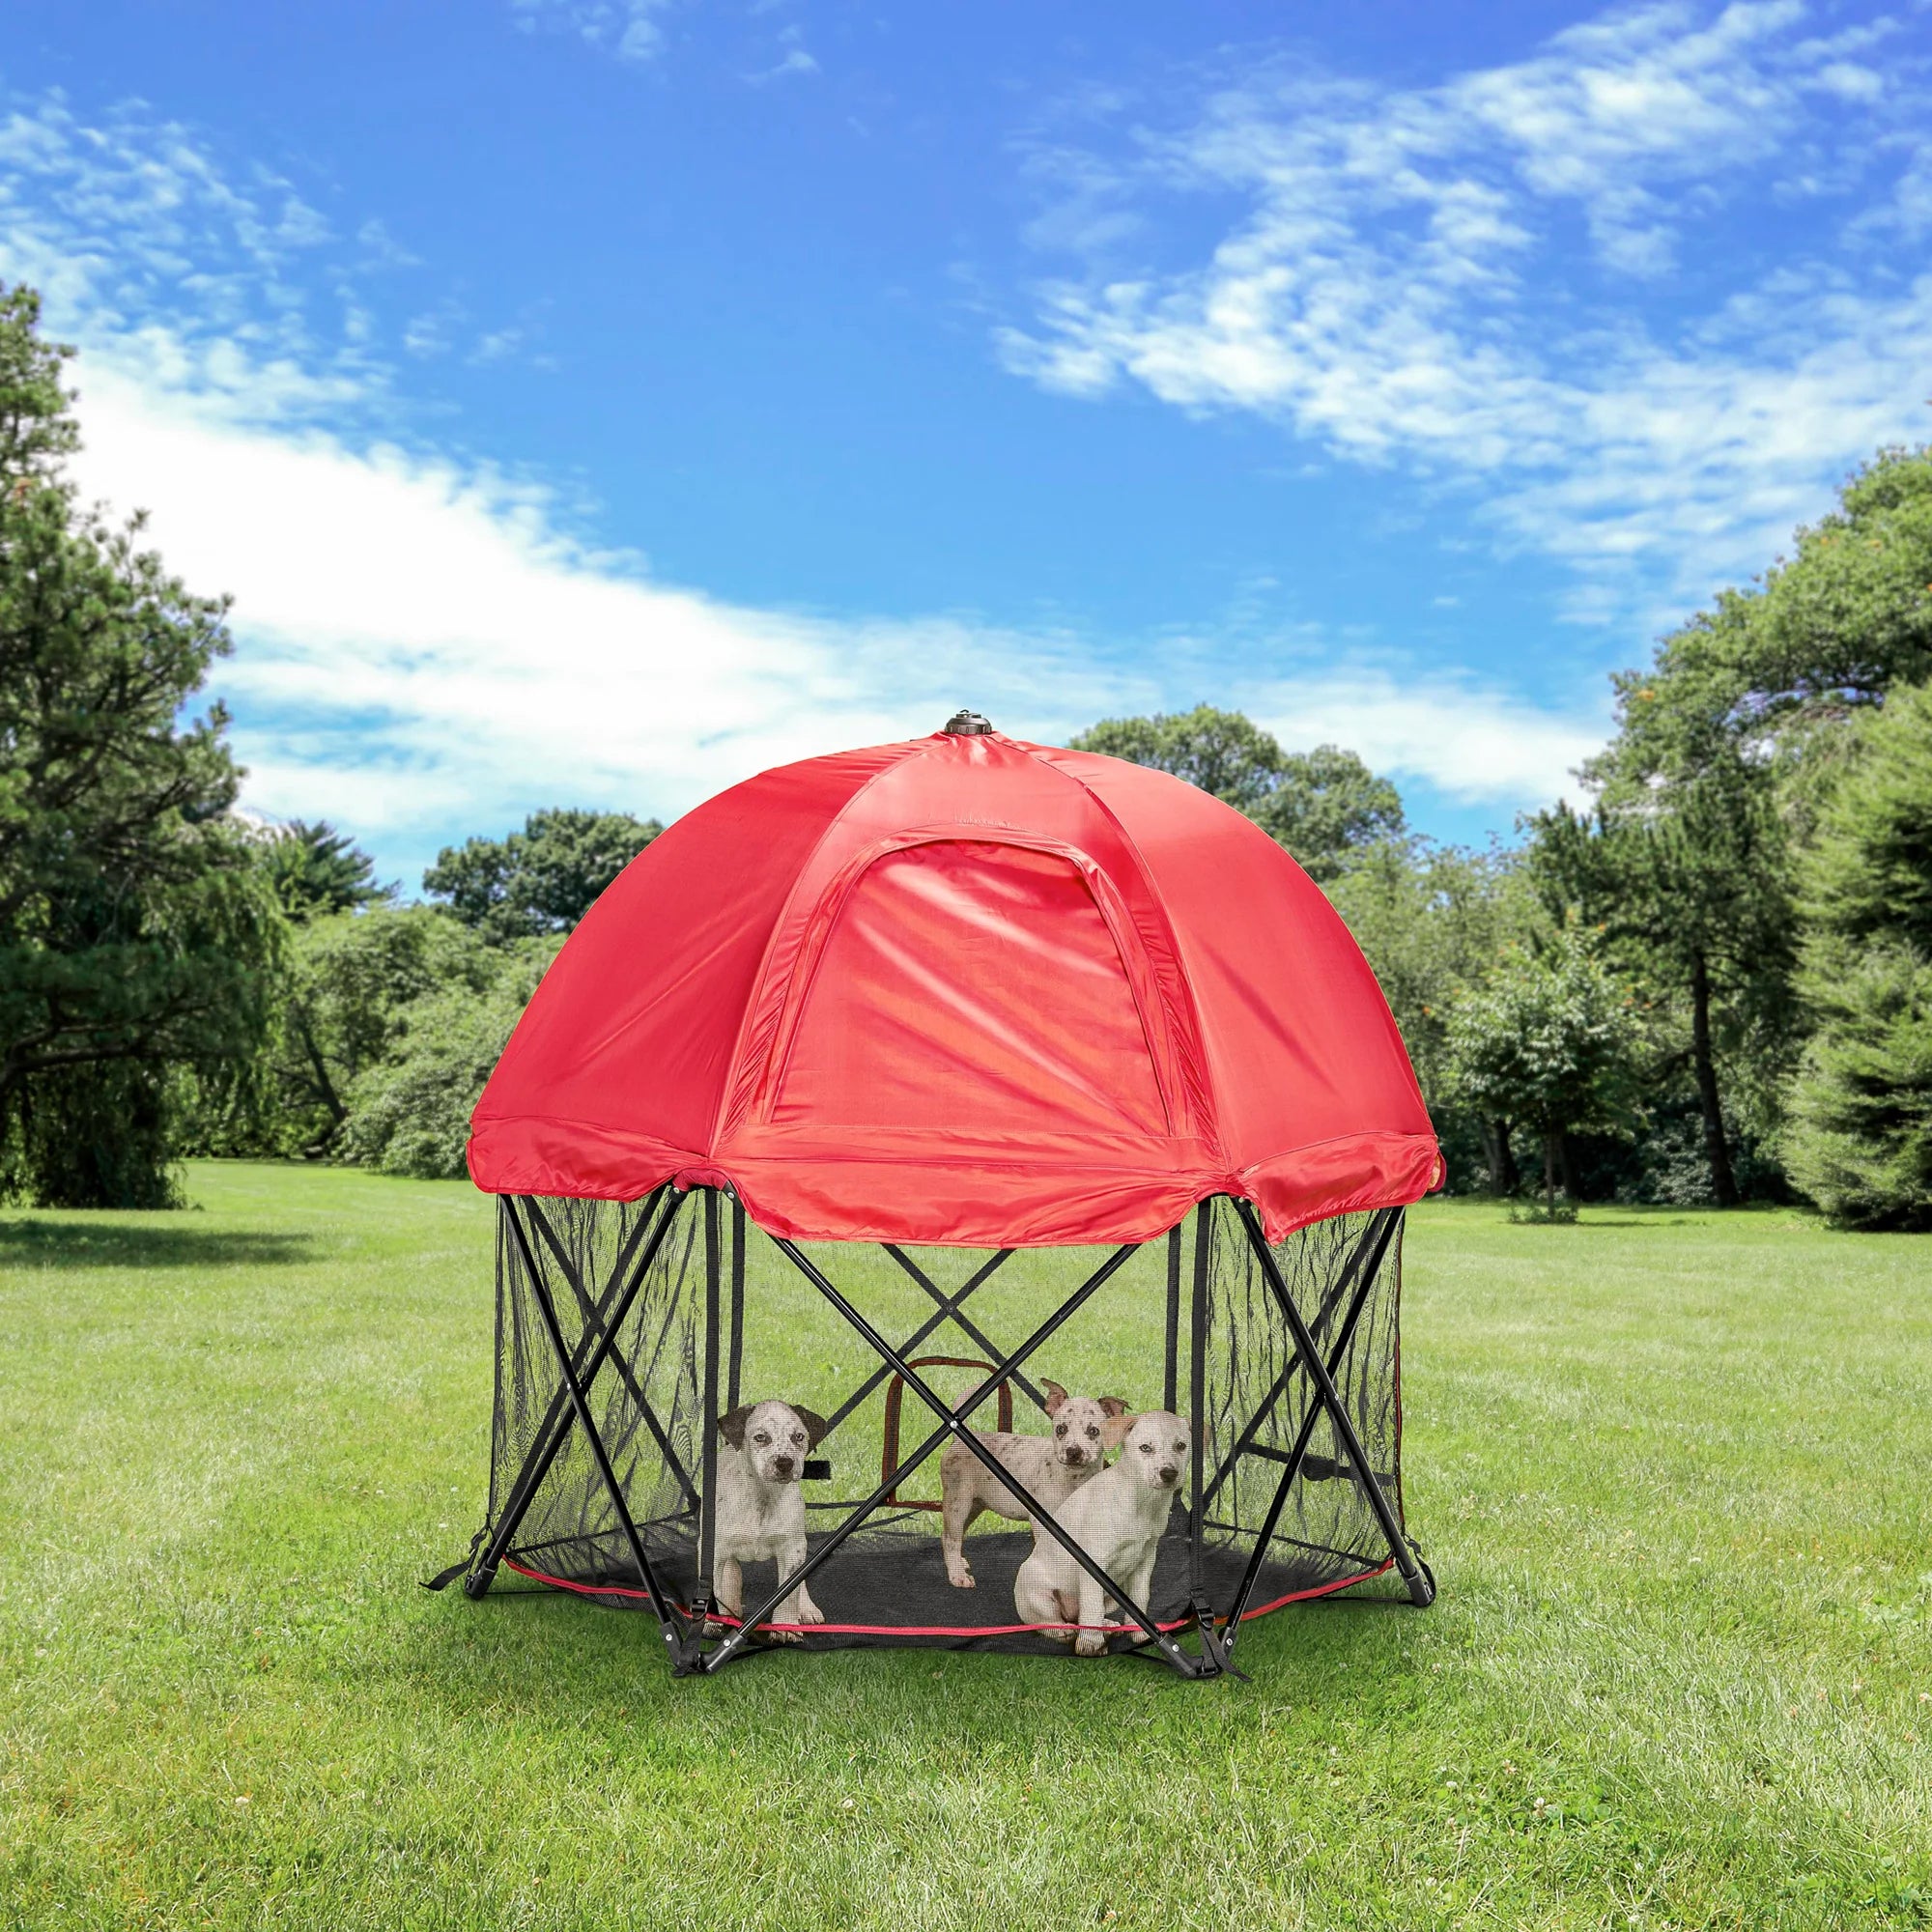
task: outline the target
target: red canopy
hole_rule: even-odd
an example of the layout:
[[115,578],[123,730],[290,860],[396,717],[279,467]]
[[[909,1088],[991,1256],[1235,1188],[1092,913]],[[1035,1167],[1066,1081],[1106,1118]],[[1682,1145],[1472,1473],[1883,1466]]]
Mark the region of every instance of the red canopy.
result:
[[477,1185],[494,1192],[634,1200],[662,1183],[731,1185],[761,1228],[790,1236],[1002,1246],[1147,1240],[1216,1192],[1255,1200],[1272,1240],[1323,1216],[1415,1201],[1438,1179],[1439,1151],[1399,1034],[1362,953],[1322,894],[1273,840],[1226,804],[1172,776],[1095,754],[943,732],[924,739],[811,759],[764,773],[696,809],[656,839],[599,899],[565,945],[519,1024],[474,1113],[468,1160]]

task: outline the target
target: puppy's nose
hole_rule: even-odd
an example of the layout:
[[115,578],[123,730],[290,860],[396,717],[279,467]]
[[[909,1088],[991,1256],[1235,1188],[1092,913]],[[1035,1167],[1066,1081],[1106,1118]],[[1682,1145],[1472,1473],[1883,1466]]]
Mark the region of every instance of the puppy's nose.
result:
[[1072,1464],[1080,1464],[1086,1461],[1087,1453],[1084,1447],[1076,1444],[1069,1444],[1065,1451],[1065,1460]]
[[1178,1466],[1170,1464],[1162,1466],[1159,1472],[1159,1478],[1162,1484],[1167,1485],[1177,1481],[1179,1473]]
[[774,1459],[774,1467],[779,1477],[789,1477],[792,1473],[795,1465],[793,1457],[782,1455]]

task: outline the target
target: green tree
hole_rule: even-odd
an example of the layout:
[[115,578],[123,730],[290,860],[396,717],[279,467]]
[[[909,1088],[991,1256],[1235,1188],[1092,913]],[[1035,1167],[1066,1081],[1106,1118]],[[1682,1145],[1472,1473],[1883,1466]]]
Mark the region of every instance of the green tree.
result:
[[1299,861],[1310,875],[1325,885],[1340,877],[1368,849],[1401,839],[1407,828],[1399,793],[1393,783],[1372,773],[1355,753],[1326,744],[1305,753],[1284,753],[1276,783],[1249,814]]
[[1932,687],[1893,693],[1882,713],[1863,723],[1857,755],[1825,808],[1803,870],[1806,925],[1800,989],[1817,1020],[1794,1093],[1786,1156],[1797,1183],[1837,1220],[1866,1228],[1932,1229]]
[[185,1071],[214,1092],[250,1065],[268,1024],[284,924],[250,840],[231,812],[241,776],[224,742],[227,718],[218,703],[185,724],[180,715],[227,643],[221,602],[193,596],[137,543],[140,520],[116,529],[82,505],[63,468],[79,441],[61,370],[69,352],[41,339],[37,297],[16,288],[0,293],[0,1143],[6,1186],[49,1206],[153,1206],[170,1201],[171,1091]]
[[327,822],[295,819],[267,829],[263,843],[264,862],[278,901],[291,919],[303,923],[317,917],[389,902],[397,889],[375,883],[373,859]]
[[403,1010],[399,1035],[384,1057],[355,1080],[340,1144],[345,1156],[387,1173],[425,1179],[462,1178],[470,1115],[528,1000],[561,941],[554,939],[525,941],[505,958],[494,981],[479,995],[453,989],[428,995]]
[[1932,448],[1884,450],[1847,481],[1832,513],[1796,532],[1792,550],[1748,589],[1728,591],[1662,643],[1651,668],[1616,677],[1619,729],[1608,750],[1591,764],[1591,775],[1606,785],[1640,783],[1649,773],[1699,766],[1717,738],[1789,761],[1813,752],[1817,733],[1883,701],[1891,688],[1932,680]]
[[1896,689],[1932,679],[1932,448],[1884,450],[1847,481],[1830,514],[1796,532],[1790,552],[1747,588],[1729,590],[1662,642],[1650,667],[1615,678],[1618,730],[1583,774],[1599,792],[1601,829],[1628,832],[1592,854],[1559,825],[1538,827],[1539,864],[1585,862],[1600,874],[1592,915],[1610,924],[1625,960],[1671,999],[1685,1045],[1676,1063],[1693,1075],[1713,1196],[1732,1200],[1732,1131],[1742,1112],[1760,1144],[1775,1140],[1813,1004],[1798,998],[1798,867],[1860,742],[1857,726]]
[[1463,1103],[1448,1050],[1449,1015],[1459,994],[1480,982],[1536,923],[1536,907],[1524,889],[1516,856],[1495,847],[1484,852],[1407,839],[1385,841],[1370,848],[1326,889],[1374,970],[1403,1037],[1459,1185],[1461,1169],[1480,1154],[1492,1193],[1511,1195],[1520,1183],[1512,1144],[1513,1122],[1507,1114],[1480,1113],[1460,1121]]
[[1190,712],[1104,720],[1070,740],[1071,748],[1124,759],[1175,775],[1250,814],[1275,786],[1286,755],[1274,738],[1238,712],[1224,711],[1203,703]]
[[1542,1140],[1547,1213],[1553,1219],[1564,1137],[1575,1132],[1625,1132],[1636,1113],[1636,1066],[1642,1028],[1633,992],[1600,958],[1595,935],[1573,919],[1542,949],[1515,948],[1485,980],[1459,993],[1451,1009],[1447,1045],[1456,1085],[1466,1102],[1487,1115],[1521,1122]]
[[473,837],[461,846],[444,848],[423,877],[424,892],[494,943],[571,930],[626,866],[664,830],[656,820],[640,821],[626,813],[550,809],[530,814],[523,831],[496,840]]
[[1191,712],[1105,720],[1073,738],[1072,748],[1119,757],[1171,773],[1208,791],[1253,818],[1293,854],[1312,877],[1324,884],[1336,878],[1366,850],[1405,834],[1406,823],[1399,794],[1391,782],[1373,774],[1353,753],[1326,745],[1305,753],[1291,753],[1242,714],[1201,704]]
[[269,1054],[269,1079],[273,1094],[271,1142],[278,1152],[313,1154],[339,1151],[341,1135],[351,1116],[356,1083],[397,1052],[409,1029],[409,1013],[420,1002],[442,995],[471,1001],[492,989],[504,968],[504,954],[481,935],[435,909],[417,906],[321,916],[300,928],[296,942],[286,994]]
[[1662,1057],[1657,1073],[1688,1065],[1697,1100],[1711,1196],[1721,1207],[1740,1201],[1724,1096],[1725,1065],[1775,1056],[1789,1035],[1793,920],[1788,842],[1770,771],[1719,747],[1698,768],[1657,775],[1642,788],[1613,788],[1587,820],[1562,805],[1532,819],[1525,867],[1554,918],[1574,910],[1586,924],[1603,927],[1626,968],[1673,1001],[1686,1019],[1681,1051]]

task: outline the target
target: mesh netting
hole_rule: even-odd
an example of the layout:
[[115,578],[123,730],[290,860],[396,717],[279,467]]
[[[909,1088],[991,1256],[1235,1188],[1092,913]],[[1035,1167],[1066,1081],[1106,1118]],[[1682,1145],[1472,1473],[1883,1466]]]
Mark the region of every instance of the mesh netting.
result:
[[[490,1522],[518,1518],[502,1560],[525,1575],[625,1605],[650,1607],[630,1541],[564,1389],[531,1263],[580,1380],[595,1366],[587,1403],[660,1588],[682,1610],[700,1590],[703,1506],[723,1446],[708,1418],[772,1397],[814,1411],[832,1424],[804,1484],[810,1549],[817,1552],[868,1499],[874,1506],[815,1572],[809,1587],[827,1621],[804,1636],[818,1645],[891,1642],[1064,1650],[1064,1636],[1023,1625],[1012,1585],[1036,1534],[1026,1522],[982,1514],[965,1538],[976,1588],[953,1588],[942,1564],[939,1453],[907,1469],[943,1425],[781,1248],[718,1191],[633,1204],[545,1199],[502,1204],[497,1241],[497,1353]],[[1344,1587],[1388,1568],[1390,1551],[1357,1474],[1298,1359],[1293,1334],[1232,1202],[1215,1200],[1163,1238],[1134,1248],[1008,1378],[1015,1432],[1046,1435],[1046,1379],[1081,1396],[1120,1396],[1132,1410],[1170,1408],[1194,1424],[1196,1461],[1173,1504],[1145,1606],[1160,1624],[1180,1625],[1198,1598],[1218,1617]],[[1117,1251],[1098,1247],[987,1251],[812,1242],[804,1255],[950,1405],[1056,1315]],[[1355,1327],[1334,1376],[1377,1480],[1400,1517],[1398,1371],[1400,1218],[1350,1214],[1299,1232],[1272,1252],[1324,1361],[1352,1315]],[[771,1562],[744,1564],[744,1607],[753,1611],[780,1580]],[[1302,1471],[1274,1512],[1284,1472],[1306,1427]],[[998,1426],[991,1394],[970,1418],[981,1430]]]

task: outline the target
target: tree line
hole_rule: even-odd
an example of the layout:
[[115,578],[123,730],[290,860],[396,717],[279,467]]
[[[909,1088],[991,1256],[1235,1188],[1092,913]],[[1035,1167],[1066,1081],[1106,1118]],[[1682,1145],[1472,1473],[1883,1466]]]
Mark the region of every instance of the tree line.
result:
[[[1547,1215],[1592,1197],[1712,1204],[1803,1196],[1850,1226],[1932,1227],[1932,448],[1881,451],[1768,570],[1662,639],[1649,665],[1617,677],[1614,735],[1580,775],[1590,806],[1526,816],[1514,841],[1473,851],[1414,834],[1395,786],[1338,747],[1293,753],[1240,713],[1213,708],[1099,722],[1075,744],[1168,770],[1222,798],[1281,842],[1322,887],[1360,941],[1399,1021],[1448,1155],[1451,1186],[1537,1201]],[[240,781],[219,704],[189,710],[229,639],[224,603],[190,593],[126,525],[82,502],[66,468],[78,443],[62,348],[43,339],[34,295],[0,289],[0,1195],[47,1205],[159,1207],[175,1200],[174,1163],[194,1151],[341,1159],[405,1175],[460,1175],[469,1111],[521,1009],[576,921],[662,827],[619,812],[541,810],[519,831],[444,849],[412,903],[327,823],[259,824],[236,810]]]

